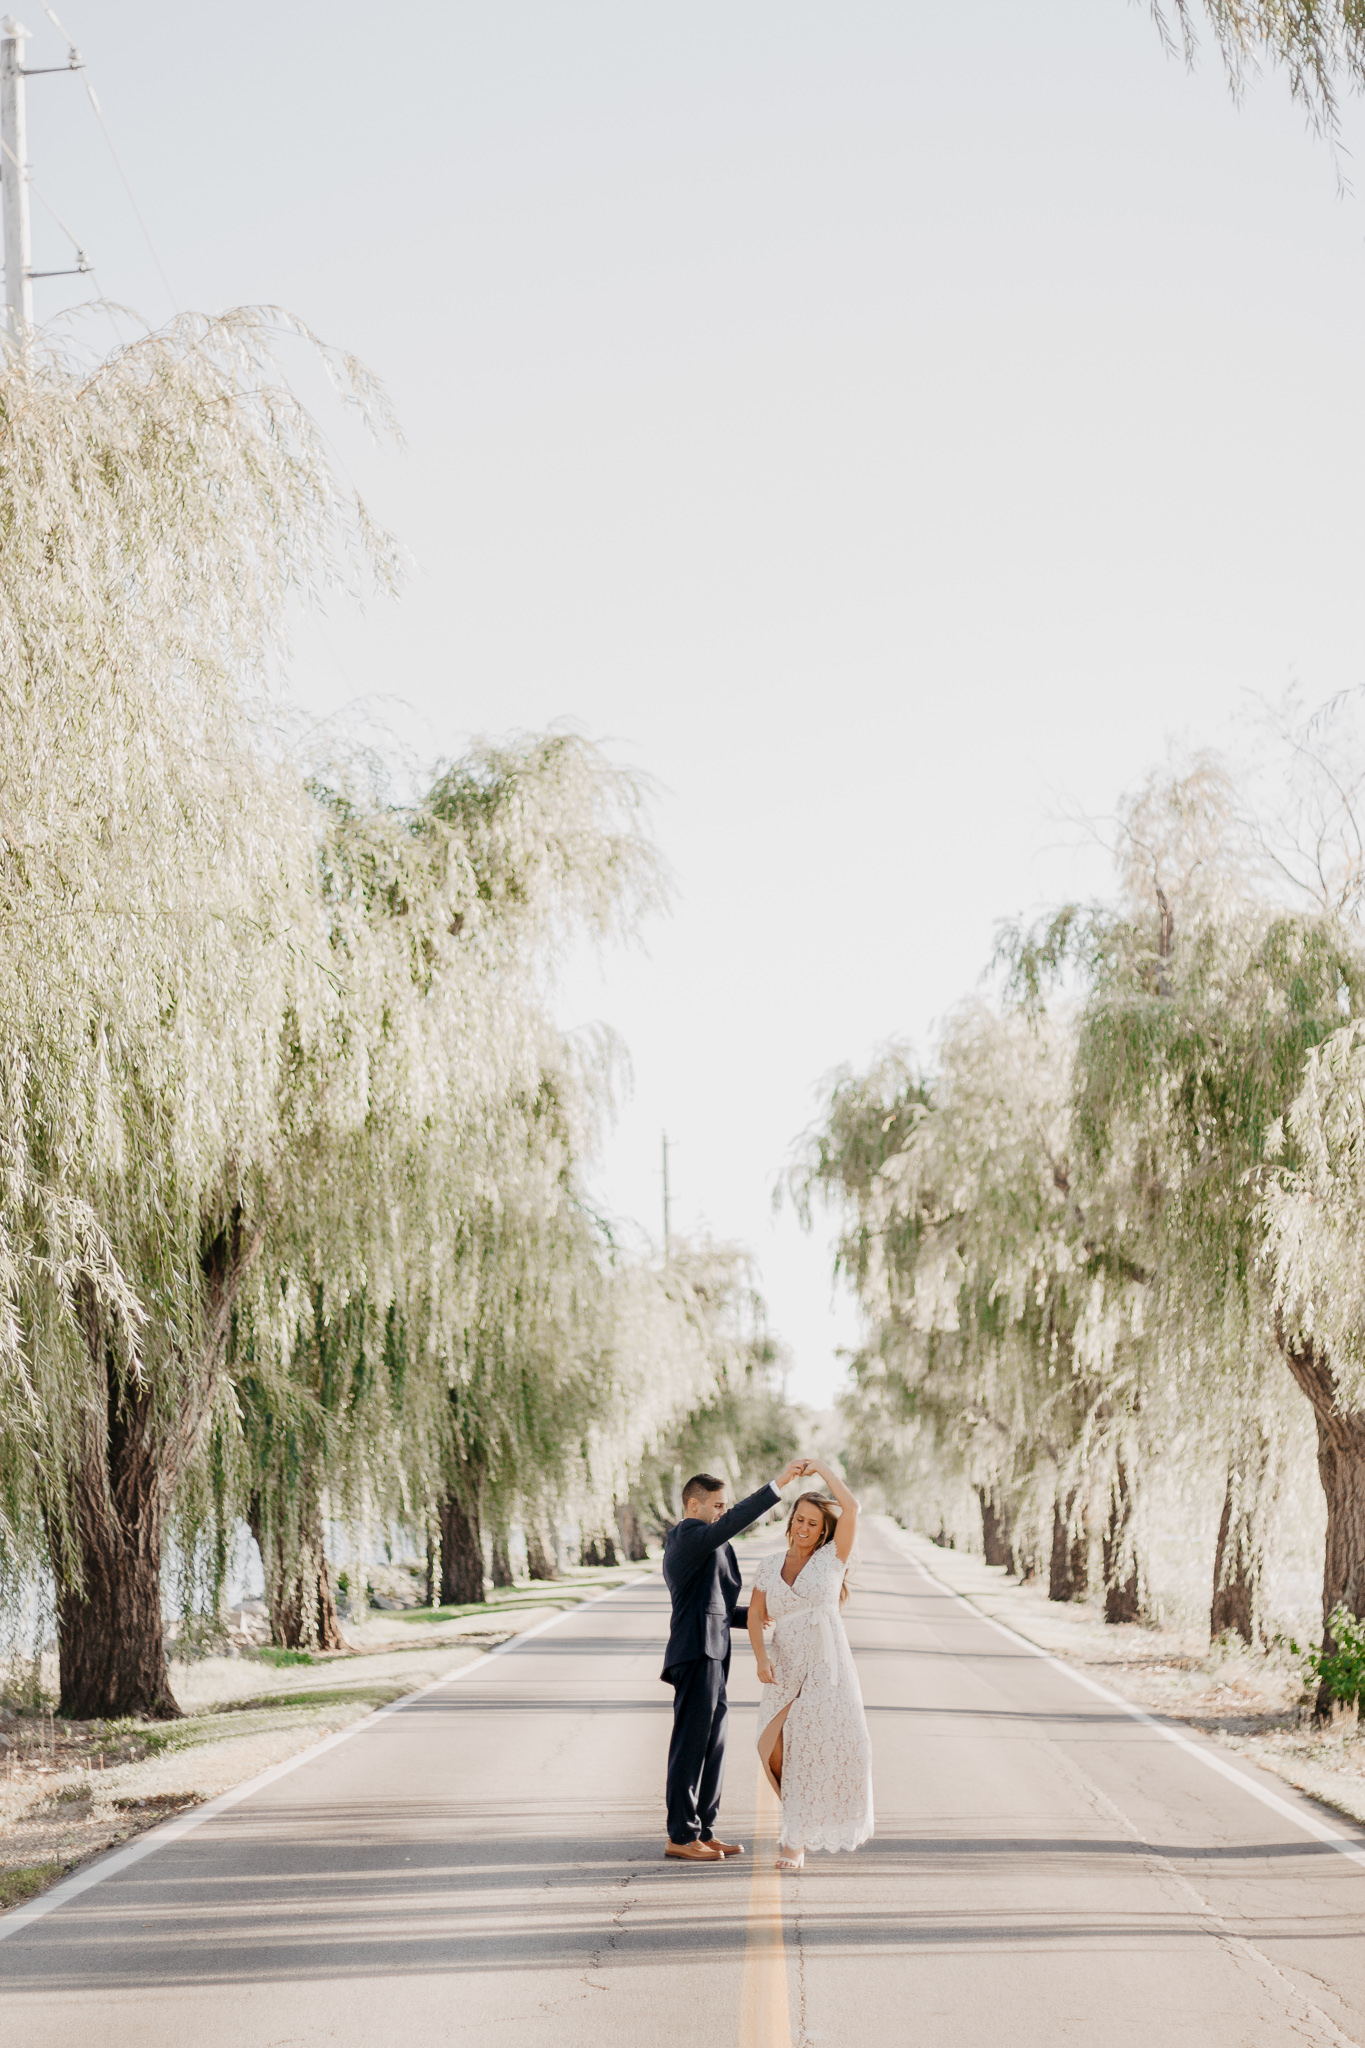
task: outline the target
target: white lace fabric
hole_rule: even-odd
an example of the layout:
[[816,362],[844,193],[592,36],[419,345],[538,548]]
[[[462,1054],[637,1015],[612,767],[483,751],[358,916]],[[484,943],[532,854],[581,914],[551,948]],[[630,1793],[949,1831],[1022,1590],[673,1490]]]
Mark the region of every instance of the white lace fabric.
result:
[[780,1729],[783,1741],[781,1842],[793,1848],[853,1850],[874,1831],[870,1741],[856,1667],[838,1608],[844,1568],[831,1542],[817,1551],[789,1587],[781,1576],[784,1553],[764,1559],[755,1578],[755,1590],[762,1590],[774,1622],[769,1651],[777,1683],[760,1687],[758,1749],[765,1768]]

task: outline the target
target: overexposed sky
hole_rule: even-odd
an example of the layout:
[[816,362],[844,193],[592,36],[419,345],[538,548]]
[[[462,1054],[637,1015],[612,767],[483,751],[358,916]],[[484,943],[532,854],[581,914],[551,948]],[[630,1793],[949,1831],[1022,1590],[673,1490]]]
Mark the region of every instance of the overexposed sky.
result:
[[[827,1073],[898,1033],[930,1048],[935,1021],[976,984],[999,920],[1101,879],[1054,823],[1066,803],[1103,813],[1175,737],[1214,744],[1235,734],[1250,693],[1325,695],[1361,681],[1361,562],[1365,531],[1365,212],[1273,77],[1235,110],[1210,51],[1192,76],[1164,54],[1145,7],[1120,0],[873,1],[661,0],[287,0],[207,10],[156,0],[61,0],[181,305],[280,302],[365,359],[391,389],[408,446],[375,453],[318,400],[371,504],[417,564],[402,605],[333,613],[298,639],[297,687],[319,713],[382,696],[408,745],[449,756],[472,734],[570,720],[658,781],[655,825],[678,880],[677,908],[640,953],[573,977],[567,1014],[610,1021],[629,1044],[636,1084],[601,1168],[605,1201],[657,1232],[660,1128],[674,1136],[675,1222],[750,1243],[802,1398],[828,1400],[854,1323],[831,1303],[827,1245],[771,1212],[770,1189]],[[32,81],[29,148],[39,186],[91,253],[103,292],[159,322],[170,308],[78,81]],[[35,209],[36,268],[67,260],[57,230]],[[60,63],[63,46],[37,6],[30,63]],[[36,286],[40,318],[74,297],[61,282]]]

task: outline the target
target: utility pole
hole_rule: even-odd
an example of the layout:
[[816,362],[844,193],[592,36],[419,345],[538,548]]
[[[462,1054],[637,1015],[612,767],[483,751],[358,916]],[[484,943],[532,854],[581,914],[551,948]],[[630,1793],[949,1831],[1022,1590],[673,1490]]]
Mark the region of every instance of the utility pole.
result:
[[12,339],[22,347],[31,333],[33,321],[31,251],[23,46],[29,32],[10,15],[0,25],[4,34],[0,44],[0,209],[3,213],[3,243],[7,320]]
[[669,1257],[671,1228],[671,1206],[669,1172],[669,1160],[670,1142],[665,1131],[662,1136],[663,1226],[663,1243],[665,1260]]

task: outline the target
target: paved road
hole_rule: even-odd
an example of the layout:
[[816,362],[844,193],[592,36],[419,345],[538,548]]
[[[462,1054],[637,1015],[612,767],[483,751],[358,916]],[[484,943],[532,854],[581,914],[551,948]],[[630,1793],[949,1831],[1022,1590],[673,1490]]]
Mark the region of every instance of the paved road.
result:
[[[985,1622],[871,1529],[848,1615],[873,1729],[879,1833],[856,1857],[823,1858],[798,1879],[777,1880],[765,1855],[715,1869],[663,1863],[661,1780],[669,1697],[657,1679],[665,1607],[658,1579],[638,1582],[374,1724],[0,1943],[0,2040],[6,2048],[452,2048],[646,2048],[696,2037],[712,2048],[1000,2048],[1000,2043],[1217,2044],[1365,2043],[1365,1870]],[[773,1817],[753,1760],[753,1661],[739,1647],[726,1823],[748,1840]]]

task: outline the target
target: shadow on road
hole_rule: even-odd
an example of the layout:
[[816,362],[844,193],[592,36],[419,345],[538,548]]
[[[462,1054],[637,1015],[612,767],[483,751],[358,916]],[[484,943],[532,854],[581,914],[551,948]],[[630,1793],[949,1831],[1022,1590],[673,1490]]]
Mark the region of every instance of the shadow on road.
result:
[[[0,1948],[0,1984],[13,1993],[54,1987],[91,1992],[240,1982],[384,1977],[399,1985],[405,1976],[713,1962],[744,1951],[750,1860],[715,1868],[665,1864],[659,1837],[630,1814],[621,1835],[602,1832],[601,1816],[572,1801],[519,1809],[461,1799],[443,1812],[439,1800],[327,1806],[283,1804],[224,1816]],[[970,1947],[1098,1952],[1208,1939],[1186,1910],[1115,1912],[1123,1875],[1149,1846],[1124,1839],[960,1833],[884,1832],[855,1858],[820,1858],[794,1893],[806,1956]],[[1266,1859],[1333,1858],[1330,1846],[1305,1842],[1152,1846],[1165,1859],[1264,1868]],[[1312,1920],[1313,1941],[1359,1940],[1353,1917],[1324,1912]],[[1304,1920],[1283,1926],[1272,1912],[1242,1931],[1253,1939],[1304,1938]],[[1058,1909],[1079,1894],[1095,1901],[1094,1911]],[[1037,1911],[1019,1903],[1043,1879]],[[913,1909],[887,1900],[941,1900]]]

